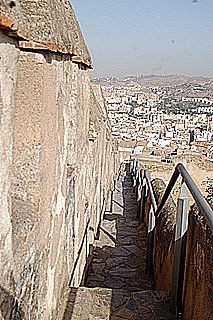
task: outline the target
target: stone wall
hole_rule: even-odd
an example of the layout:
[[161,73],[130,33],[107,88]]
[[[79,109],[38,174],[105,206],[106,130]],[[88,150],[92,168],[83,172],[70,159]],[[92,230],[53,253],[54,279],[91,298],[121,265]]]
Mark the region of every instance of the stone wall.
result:
[[[104,102],[100,104],[90,85],[88,54],[79,58],[68,52],[64,53],[47,47],[43,50],[35,46],[24,49],[20,44],[18,31],[10,30],[0,14],[0,142],[1,163],[0,168],[1,219],[0,224],[0,272],[1,276],[0,293],[0,319],[52,319],[56,313],[61,299],[68,285],[77,286],[81,283],[87,259],[111,185],[113,177],[118,165],[116,150],[110,135],[110,127],[106,114]],[[4,1],[5,8],[10,2]],[[24,5],[24,1],[18,1],[17,3]]]

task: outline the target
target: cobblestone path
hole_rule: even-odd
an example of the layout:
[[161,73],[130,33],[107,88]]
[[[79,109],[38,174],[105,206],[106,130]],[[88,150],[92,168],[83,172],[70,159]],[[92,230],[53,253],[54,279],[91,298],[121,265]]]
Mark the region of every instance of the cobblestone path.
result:
[[144,226],[137,219],[137,204],[131,181],[131,177],[128,173],[124,172],[116,184],[116,189],[113,195],[113,208],[112,212],[106,212],[105,216],[100,229],[100,238],[95,241],[95,247],[92,261],[84,287],[72,289],[69,295],[66,311],[63,320],[99,320],[104,319],[117,320],[121,319],[136,320],[153,320],[174,319],[169,310],[169,294],[164,292],[157,292],[152,290],[152,281],[147,276],[145,272],[146,252],[146,232]]

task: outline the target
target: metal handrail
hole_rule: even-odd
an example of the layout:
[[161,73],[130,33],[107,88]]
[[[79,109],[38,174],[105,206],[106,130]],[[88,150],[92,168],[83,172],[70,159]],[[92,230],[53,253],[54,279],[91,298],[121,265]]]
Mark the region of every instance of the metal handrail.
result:
[[176,165],[175,170],[170,180],[159,205],[157,206],[152,185],[150,176],[149,171],[145,169],[144,172],[144,176],[146,179],[148,187],[150,194],[151,200],[155,214],[156,217],[158,217],[168,198],[179,176],[181,175],[189,190],[195,202],[202,212],[211,231],[213,232],[213,211],[211,207],[198,188],[183,164],[180,163]]
[[147,182],[148,188],[150,192],[151,201],[152,203],[155,215],[156,215],[157,209],[158,209],[156,201],[154,194],[153,187],[152,187],[150,175],[148,170],[144,170],[144,177],[145,177]]
[[213,211],[210,206],[209,204],[203,196],[202,194],[189,174],[183,165],[184,164],[178,163],[173,174],[165,191],[159,206],[158,207],[155,213],[156,217],[157,216],[159,215],[169,196],[179,176],[180,175],[181,175],[188,188],[194,199],[196,203],[202,212],[211,231],[213,232]]
[[[177,315],[183,312],[182,300],[184,271],[184,265],[186,250],[186,237],[188,226],[189,200],[188,195],[188,190],[189,190],[195,202],[200,209],[211,231],[213,232],[213,212],[210,206],[183,165],[180,163],[176,166],[173,174],[164,193],[161,201],[158,207],[156,200],[151,181],[150,175],[148,170],[138,168],[138,162],[135,158],[130,164],[130,169],[133,175],[134,186],[137,191],[137,199],[139,201],[139,217],[144,219],[144,210],[147,198],[145,195],[146,193],[146,184],[150,195],[151,205],[148,215],[148,232],[147,255],[147,272],[152,274],[153,270],[153,259],[154,237],[155,220],[159,215],[167,200],[179,176],[182,176],[182,185],[180,191],[180,195],[178,199],[176,219],[175,237],[174,238],[175,242],[172,287],[172,304],[174,312]],[[142,179],[138,179],[138,177],[143,177]],[[144,180],[147,183],[144,185]]]

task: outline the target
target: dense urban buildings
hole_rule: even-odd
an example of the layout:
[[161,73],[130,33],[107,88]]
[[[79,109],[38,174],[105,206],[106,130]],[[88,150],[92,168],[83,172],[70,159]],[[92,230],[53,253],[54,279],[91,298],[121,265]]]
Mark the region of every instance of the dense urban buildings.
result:
[[112,135],[119,145],[119,150],[125,156],[133,155],[142,160],[152,172],[152,177],[160,177],[166,181],[170,178],[175,165],[179,162],[183,162],[186,166],[195,181],[201,190],[205,193],[212,189],[213,181],[213,172],[212,168],[213,154],[213,82],[212,78],[180,76],[176,75],[170,76],[134,76],[119,78],[95,78],[94,83],[101,85],[108,109],[108,113],[112,128]]
[[108,108],[109,117],[111,121],[113,136],[119,140],[120,149],[127,149],[135,154],[148,155],[160,155],[163,161],[170,162],[170,155],[178,155],[184,153],[195,153],[202,154],[211,159],[213,158],[213,80],[209,78],[194,78],[175,76],[159,77],[161,76],[151,76],[147,77],[135,77],[94,79],[95,82],[102,85],[103,91]]

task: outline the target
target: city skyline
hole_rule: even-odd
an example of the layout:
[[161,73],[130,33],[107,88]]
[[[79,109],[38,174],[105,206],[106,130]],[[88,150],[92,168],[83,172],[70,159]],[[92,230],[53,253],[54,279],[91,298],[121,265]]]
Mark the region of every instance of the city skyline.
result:
[[213,29],[211,21],[211,17],[213,12],[213,3],[209,0],[198,0],[197,2],[190,0],[179,0],[181,1],[169,0],[160,1],[154,0],[150,1],[146,0],[143,1],[137,0],[132,1],[126,0],[121,1],[117,0],[91,0],[87,1],[79,0],[70,0],[76,14],[93,60],[94,70],[92,73],[94,77],[111,76],[138,75],[142,74],[146,75],[153,74],[161,75],[176,74],[211,76],[213,75],[212,65],[213,47]]

